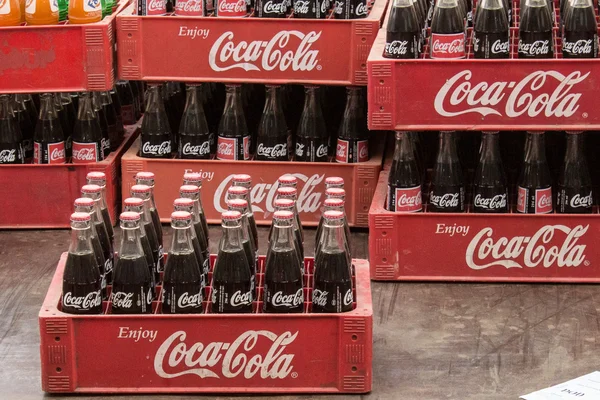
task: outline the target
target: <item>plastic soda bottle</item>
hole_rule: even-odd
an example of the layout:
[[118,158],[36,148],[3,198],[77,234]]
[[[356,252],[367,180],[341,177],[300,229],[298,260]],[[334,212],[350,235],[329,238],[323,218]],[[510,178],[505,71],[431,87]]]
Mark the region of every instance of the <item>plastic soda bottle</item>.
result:
[[19,0],[0,0],[0,26],[14,26],[19,25],[22,21],[21,9],[20,5]]
[[87,24],[101,21],[103,16],[102,13],[101,0],[69,0],[69,5],[68,12],[69,24]]
[[59,16],[58,4],[57,0],[26,0],[26,21],[28,25],[54,25],[58,24]]

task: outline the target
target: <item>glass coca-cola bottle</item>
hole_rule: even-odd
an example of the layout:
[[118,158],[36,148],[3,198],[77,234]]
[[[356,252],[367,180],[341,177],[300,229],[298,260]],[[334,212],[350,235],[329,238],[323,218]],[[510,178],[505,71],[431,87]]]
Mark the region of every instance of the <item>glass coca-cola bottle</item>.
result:
[[343,189],[344,187],[344,179],[341,177],[327,177],[325,180],[325,185],[326,189],[333,188],[339,188]]
[[156,205],[154,193],[155,191],[155,177],[154,173],[150,172],[138,172],[135,177],[136,185],[145,185],[150,187],[150,194],[149,209],[155,229],[158,241],[160,248],[160,253],[162,258],[163,252],[163,236],[162,227]]
[[499,144],[499,132],[482,132],[482,139],[479,163],[476,169],[473,184],[473,212],[478,213],[508,213],[508,189],[503,164],[501,158]]
[[556,207],[558,213],[570,213],[577,214],[592,213],[594,202],[592,190],[592,182],[583,148],[584,148],[584,133],[581,131],[569,131],[567,134],[567,146],[563,165],[558,176]]
[[250,201],[250,192],[247,187],[239,186],[231,186],[227,191],[227,196],[226,194],[227,201],[234,199],[242,199],[247,202],[247,206],[244,214],[247,216],[248,220],[249,229],[249,233],[250,237],[253,242],[256,249],[258,249],[258,233],[256,224]]
[[231,211],[238,211],[242,216],[241,220],[242,230],[241,238],[244,250],[248,259],[252,277],[252,287],[253,293],[255,293],[256,277],[258,266],[258,250],[255,246],[251,238],[251,231],[249,225],[247,215],[244,213],[248,206],[246,200],[242,199],[230,199],[228,202],[228,209]]
[[141,222],[144,226],[144,229],[148,238],[153,255],[153,259],[156,260],[156,265],[154,273],[155,281],[159,281],[160,273],[164,271],[164,259],[161,245],[159,243],[155,226],[152,219],[152,215],[150,211],[150,202],[151,190],[149,186],[145,185],[135,185],[131,187],[131,197],[139,198],[144,201],[143,206],[143,210],[141,218]]
[[136,115],[135,101],[132,89],[128,81],[120,80],[116,82],[115,88],[120,102],[121,108],[121,113],[124,125],[132,125],[137,122]]
[[198,187],[197,204],[198,212],[199,216],[207,243],[208,243],[209,239],[209,233],[208,226],[205,213],[203,208],[201,195],[202,191],[202,175],[199,173],[185,173],[183,179],[183,185],[192,185]]
[[23,148],[23,140],[19,124],[13,112],[11,96],[4,94],[6,95],[0,95],[0,164],[24,164],[25,160]]
[[522,213],[533,213],[538,214],[551,213],[553,209],[552,178],[546,157],[545,148],[545,138],[543,132],[528,132],[525,158],[517,186],[517,212]]
[[53,93],[53,103],[65,137],[65,150],[67,159],[71,157],[72,145],[72,137],[74,120],[70,120],[66,109],[64,109],[62,104],[61,97],[60,93]]
[[87,184],[97,185],[101,187],[101,199],[99,204],[100,206],[102,218],[105,224],[111,243],[114,242],[114,234],[113,225],[114,225],[110,216],[107,204],[106,183],[106,177],[105,173],[97,171],[93,171],[88,173],[86,177]]
[[227,85],[226,91],[227,91],[225,107],[220,121],[218,130],[217,159],[228,160],[250,160],[250,153],[251,137],[249,133],[243,108],[240,85]]
[[111,97],[111,99],[117,118],[117,130],[122,141],[125,134],[124,126],[125,124],[123,120],[122,108],[121,101],[115,87],[106,93]]
[[142,121],[141,134],[141,143],[140,156],[146,158],[171,158],[172,140],[171,131],[160,90],[160,86],[155,84],[150,84],[148,91],[148,98],[146,112]]
[[343,119],[338,131],[338,136],[336,150],[336,161],[342,163],[350,163],[365,162],[369,160],[369,132],[367,126],[367,121],[365,103],[363,95],[363,88],[359,87],[347,87],[347,101]]
[[483,0],[477,3],[477,8],[475,22],[473,32],[473,50],[475,59],[490,59],[509,58],[510,53],[509,42],[509,24],[506,11],[503,5],[504,0]]
[[62,294],[62,311],[71,314],[102,314],[102,297],[101,278],[95,257],[91,241],[92,234],[91,227],[91,218],[88,213],[76,212],[71,215],[71,241],[63,275]]
[[339,211],[327,211],[324,215],[323,235],[320,245],[320,251],[315,260],[314,281],[312,303],[312,313],[337,313],[351,311],[354,299],[352,287],[351,264],[344,242],[343,213]]
[[181,122],[179,126],[178,158],[187,159],[210,159],[211,155],[210,146],[210,133],[204,111],[203,105],[200,99],[200,91],[201,89],[199,85],[187,85],[187,94],[185,108]]
[[302,313],[304,309],[303,276],[303,261],[302,265],[294,242],[293,223],[294,217],[292,211],[275,211],[273,221],[273,236],[270,242],[265,268],[263,313]]
[[549,9],[547,0],[526,0],[524,6],[521,2],[521,18],[519,22],[519,31],[518,54],[518,58],[553,58],[554,53],[553,30],[553,20],[552,15]]
[[114,251],[113,242],[109,236],[106,225],[103,220],[100,206],[102,197],[101,186],[88,184],[83,186],[81,189],[81,193],[82,197],[94,200],[94,207],[92,221],[100,242],[105,260],[104,273],[107,284],[111,284],[113,277],[114,255]]
[[251,278],[250,267],[242,243],[241,213],[234,211],[225,211],[222,215],[223,234],[219,244],[219,249],[213,272],[212,283],[211,309],[213,313],[252,313],[253,294],[251,286]]
[[101,102],[100,96],[100,92],[91,92],[92,104],[101,129],[102,137],[102,148],[103,158],[105,159],[110,155],[111,147],[110,138],[115,135],[109,131],[109,127],[108,120]]
[[383,57],[387,58],[404,59],[415,59],[420,56],[421,30],[425,21],[417,15],[419,8],[414,6],[420,4],[411,0],[394,0],[390,13],[386,29],[386,40],[384,50]]
[[406,132],[396,132],[396,139],[393,160],[388,179],[388,190],[386,208],[388,211],[399,212],[422,212],[422,192],[421,179],[422,175],[416,158],[416,154],[412,137]]
[[[297,225],[297,221],[294,218],[292,222],[292,227],[294,235],[294,241],[295,247],[297,251],[302,271],[304,274],[304,249],[302,239],[299,228]],[[285,199],[276,199],[274,203],[274,207],[275,211],[288,211],[293,213],[294,209],[294,201],[290,199],[286,198]],[[273,240],[274,228],[274,223],[272,223],[270,229],[268,237],[269,244]],[[268,249],[269,251],[270,247],[269,245]]]
[[297,161],[320,162],[324,162],[328,161],[328,151],[329,137],[323,116],[321,106],[317,94],[318,86],[305,86],[305,98],[304,105],[297,131],[295,155]]
[[210,257],[207,244],[205,241],[201,246],[196,230],[194,222],[195,215],[194,214],[194,200],[187,198],[179,198],[174,200],[174,211],[184,211],[189,212],[192,216],[192,222],[190,232],[192,246],[199,265],[203,274],[207,276],[210,269]]
[[564,31],[562,46],[563,58],[598,58],[598,40],[596,18],[594,7],[591,0],[570,0],[563,3],[569,3],[564,24]]
[[33,140],[35,129],[35,122],[37,119],[37,115],[34,121],[28,111],[24,99],[23,101],[24,95],[14,95],[13,111],[17,120],[22,136],[22,145],[24,153],[24,158],[30,161],[33,157]]
[[40,114],[36,126],[34,137],[34,152],[33,163],[38,164],[64,164],[66,160],[65,140],[61,124],[54,106],[53,97],[51,93],[44,93],[40,95]]
[[288,130],[284,114],[280,96],[281,86],[272,86],[266,85],[267,96],[265,105],[259,125],[258,130],[256,154],[256,159],[264,161],[287,161],[289,144],[288,141]]
[[93,107],[91,93],[86,91],[79,96],[79,108],[75,122],[72,138],[72,163],[92,163],[100,161],[104,159],[102,145],[103,141],[101,128],[97,116]]
[[345,200],[340,198],[329,198],[324,201],[324,210],[319,222],[315,236],[315,250],[319,247],[320,239],[322,238],[323,226],[325,221],[324,214],[327,211],[339,211],[344,213],[344,223],[345,239],[349,246],[350,234],[349,225],[348,225],[346,216],[345,215]]
[[465,21],[466,13],[463,3],[456,0],[440,0],[435,2],[431,21],[430,56],[433,59],[460,59],[465,58],[466,53],[465,48]]
[[124,212],[120,215],[122,234],[122,238],[115,267],[113,284],[111,296],[112,307],[111,314],[152,314],[152,304],[153,296],[152,277],[147,267],[147,263],[141,243],[140,220],[140,214],[136,212]]
[[[201,248],[207,260],[208,260],[208,254],[209,240],[206,234],[208,231],[208,227],[204,225],[202,217],[204,215],[200,199],[199,187],[192,185],[182,185],[179,190],[179,194],[181,198],[191,199],[193,203],[192,216],[192,223]],[[207,262],[202,266],[205,270],[210,266]]]
[[163,293],[162,314],[181,314],[202,313],[203,309],[202,305],[204,286],[204,277],[193,250],[190,233],[191,229],[191,213],[184,211],[176,211],[171,214],[171,225],[173,229],[173,235],[171,247],[165,270],[163,284]]
[[119,126],[119,120],[118,115],[109,92],[98,92],[99,100],[108,123],[108,128],[110,144],[110,150],[113,151],[117,149],[120,145],[123,139],[124,131],[122,123]]
[[156,288],[156,278],[155,273],[158,260],[158,252],[153,253],[147,233],[146,233],[145,226],[143,222],[144,218],[143,214],[144,210],[144,203],[143,199],[130,197],[123,201],[123,211],[134,212],[140,214],[140,239],[146,262],[146,264],[152,278],[152,285],[154,296],[158,295]]
[[39,107],[37,107],[30,94],[16,94],[15,97],[17,101],[23,103],[28,113],[34,129],[34,131],[39,117],[39,113],[38,111]]
[[434,165],[430,188],[429,207],[429,212],[465,212],[465,189],[462,169],[458,158],[454,136],[454,132],[446,131],[439,132],[439,146],[436,161]]

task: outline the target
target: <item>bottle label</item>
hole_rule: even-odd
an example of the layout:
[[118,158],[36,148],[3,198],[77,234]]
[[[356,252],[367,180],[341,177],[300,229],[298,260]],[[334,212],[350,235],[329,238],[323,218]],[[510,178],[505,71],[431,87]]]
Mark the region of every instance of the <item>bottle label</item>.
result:
[[249,280],[247,283],[231,283],[226,285],[222,284],[213,284],[211,301],[212,301],[213,312],[221,313],[251,311],[253,298],[250,286],[251,284]]
[[492,194],[488,196],[483,195],[480,193],[475,193],[473,200],[473,206],[477,211],[482,212],[507,212],[508,210],[507,193],[496,194]]
[[179,148],[180,146],[180,158],[201,158],[206,159],[210,158],[210,136],[204,136],[206,140],[200,143],[199,144],[197,139],[203,139],[196,136],[180,135]]
[[44,145],[38,142],[34,142],[34,163],[39,164],[64,164],[66,161],[66,156],[65,145],[64,140],[63,142],[51,143]]
[[344,282],[340,284],[334,283],[320,283],[316,282],[313,292],[312,305],[313,303],[313,311],[322,312],[331,312],[338,313],[350,311],[352,310],[353,296],[351,282]]
[[258,143],[256,153],[257,159],[264,160],[271,160],[284,161],[288,159],[288,153],[287,140],[286,143],[282,143],[276,144],[272,146],[265,145],[264,143]]
[[144,141],[142,145],[141,153],[141,157],[163,157],[167,156],[171,154],[171,140],[164,140],[163,142],[158,144],[154,144],[149,141]]
[[153,297],[152,292],[152,287],[149,285],[113,285],[113,292],[111,293],[112,311],[114,313],[125,313],[130,314],[147,313],[151,312],[151,305]]
[[357,0],[356,2],[352,2],[350,6],[355,6],[354,8],[351,12],[351,19],[357,19],[364,18],[367,16],[368,12],[367,2],[364,0]]
[[518,52],[519,58],[553,58],[553,46],[552,31],[547,32],[520,32],[520,35],[518,47]]
[[175,15],[186,16],[204,16],[203,7],[203,0],[180,0],[176,2]]
[[237,138],[227,138],[219,136],[217,144],[217,159],[228,160],[234,160],[238,159],[237,154],[238,153],[237,148]]
[[328,161],[328,139],[307,138],[297,137],[295,154],[298,161],[323,162]]
[[337,0],[334,2],[333,13],[334,14],[336,19],[349,19],[350,17],[349,2],[348,0]]
[[540,189],[533,189],[533,190],[525,188],[518,186],[517,211],[520,213],[531,213],[540,214],[551,213],[553,210],[552,195],[552,189],[551,187]]
[[136,123],[135,114],[135,109],[133,104],[129,105],[122,105],[121,110],[121,114],[123,121],[124,125],[132,125]]
[[[303,310],[304,299],[302,286],[301,282],[297,282],[300,286],[295,293],[289,293],[279,288],[273,288],[279,285],[276,284],[265,285],[265,297],[266,301],[265,308],[269,308],[281,311],[290,311],[296,309]],[[283,284],[280,286],[288,286],[288,284]]]
[[192,313],[201,313],[203,297],[201,281],[196,283],[187,283],[185,284],[179,283],[175,285],[171,283],[165,283],[163,290],[163,313],[168,312],[175,314]]
[[20,143],[0,143],[0,164],[20,164],[24,163],[24,158],[22,146]]
[[247,15],[247,7],[246,0],[218,0],[217,17],[243,17]]
[[408,188],[395,188],[388,185],[388,210],[395,212],[407,212],[409,213],[422,211],[422,194],[420,185]]
[[0,15],[7,15],[11,13],[11,9],[10,5],[11,1],[9,0],[3,0],[1,1],[0,2]]
[[58,1],[56,0],[50,0],[49,2],[50,6],[50,10],[53,14],[54,13],[58,12]]
[[337,139],[336,156],[336,161],[342,163],[352,163],[363,162],[368,161],[369,157],[368,146],[368,140],[349,140]]
[[62,302],[63,310],[66,311],[74,310],[79,313],[88,312],[102,307],[102,297],[101,290],[96,291],[92,291],[82,296],[76,296],[71,291],[67,292],[63,294]]
[[102,11],[101,6],[101,1],[99,0],[85,0],[83,6],[85,12],[100,12]]
[[287,0],[267,0],[265,1],[260,1],[259,4],[262,4],[258,8],[258,17],[269,17],[273,18],[280,17],[285,17],[287,10]]
[[431,211],[438,212],[464,212],[464,188],[462,187],[446,188],[440,188],[439,192],[435,190],[430,191],[429,203],[431,207]]
[[561,213],[591,213],[593,205],[593,196],[591,188],[573,188],[563,187],[559,189],[557,197],[557,211]]
[[461,33],[445,34],[431,33],[431,58],[436,59],[460,59],[465,58],[465,36],[464,32],[459,32]]
[[388,33],[385,46],[384,53],[384,58],[403,59],[415,59],[419,57],[419,36],[417,32],[400,32],[396,33]]
[[294,9],[294,17],[298,16],[300,18],[305,18],[318,19],[325,18],[329,9],[328,1],[318,0],[313,1],[307,0],[298,0],[293,3]]
[[97,162],[101,160],[100,154],[97,143],[83,143],[72,141],[72,163],[90,163]]
[[[35,14],[36,10],[36,3],[38,3],[34,0],[26,0],[26,14],[30,14],[31,15]],[[9,2],[11,1],[6,1]]]
[[562,43],[563,57],[566,58],[598,58],[598,37],[596,32],[565,32]]
[[167,13],[166,6],[166,0],[142,0],[141,3],[143,3],[143,13],[140,13],[140,15],[149,15],[147,16],[156,15],[164,15]]
[[509,58],[509,41],[508,32],[504,33],[491,33],[475,32],[473,44],[474,57],[477,59],[494,59]]

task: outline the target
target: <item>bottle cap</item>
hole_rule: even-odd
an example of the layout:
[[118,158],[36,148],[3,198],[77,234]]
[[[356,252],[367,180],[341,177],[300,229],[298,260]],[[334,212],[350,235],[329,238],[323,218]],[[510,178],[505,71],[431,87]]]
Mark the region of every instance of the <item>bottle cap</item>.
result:
[[246,174],[237,174],[233,176],[232,181],[235,182],[245,183],[249,183],[252,181],[252,177],[250,175]]
[[120,214],[120,220],[123,221],[136,221],[140,220],[140,214],[136,212],[124,212]]
[[340,211],[329,210],[331,211],[326,211],[324,214],[324,218],[326,219],[333,220],[337,220],[342,219],[344,214]]
[[290,199],[282,198],[275,200],[275,202],[274,204],[276,208],[286,208],[293,207],[294,203],[294,201]]
[[137,179],[150,180],[154,180],[155,178],[155,174],[151,172],[138,172],[135,178]]
[[343,199],[339,198],[329,198],[324,201],[324,205],[328,207],[339,207],[344,206],[345,201]]
[[189,172],[184,174],[183,178],[185,181],[196,182],[202,182],[202,175],[199,173],[198,173]]
[[189,212],[185,211],[176,211],[171,214],[171,220],[174,221],[182,221],[191,220],[191,215]]
[[293,187],[281,187],[277,189],[277,195],[288,196],[296,196],[297,194],[297,189]]
[[181,194],[182,193],[197,193],[199,192],[199,188],[197,186],[193,185],[182,185],[179,190]]
[[92,171],[94,172],[89,172],[86,177],[87,180],[102,180],[106,181],[106,174],[102,172],[96,171]]
[[281,220],[290,220],[292,219],[294,215],[293,212],[289,211],[279,210],[281,211],[276,211],[274,214],[274,219]]
[[230,208],[239,209],[244,209],[248,206],[248,202],[246,200],[242,199],[229,199],[227,203]]
[[102,191],[101,187],[97,185],[91,184],[86,185],[82,186],[81,191],[83,193],[98,193]]
[[345,190],[340,188],[330,188],[326,190],[326,197],[329,198],[344,198],[345,196]]
[[94,206],[95,202],[92,198],[77,198],[74,203],[75,206],[78,207],[87,207]]
[[340,177],[327,177],[325,181],[325,184],[328,185],[343,185],[344,183],[344,179]]
[[240,220],[241,218],[241,213],[238,211],[226,211],[222,213],[222,219],[225,221]]
[[123,202],[124,205],[127,206],[138,207],[143,205],[143,200],[139,198],[135,198],[131,197],[130,198],[126,198]]
[[227,191],[228,194],[243,195],[247,195],[249,191],[248,188],[247,188],[240,186],[230,186]]
[[297,179],[296,177],[292,175],[286,174],[287,175],[280,176],[278,179],[279,184],[282,185],[296,185],[298,180]]
[[189,207],[193,206],[193,200],[188,198],[177,198],[179,199],[175,199],[173,205],[176,206]]
[[151,192],[151,187],[146,185],[135,185],[131,187],[131,193],[147,193]]
[[74,212],[76,213],[72,213],[70,219],[75,222],[83,222],[90,221],[91,219],[91,217],[89,213],[79,212]]

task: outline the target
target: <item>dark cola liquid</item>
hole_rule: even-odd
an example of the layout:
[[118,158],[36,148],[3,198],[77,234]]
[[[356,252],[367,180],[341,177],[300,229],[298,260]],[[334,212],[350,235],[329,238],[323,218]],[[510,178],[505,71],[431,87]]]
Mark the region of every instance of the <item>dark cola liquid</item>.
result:
[[[257,249],[259,244],[258,241],[258,234],[257,227],[254,216],[255,215],[251,214],[249,215],[248,216],[248,224],[250,228],[250,237],[252,241],[254,244],[254,248]],[[251,207],[251,205],[248,206]]]
[[152,313],[152,304],[153,296],[152,279],[148,271],[145,257],[129,258],[121,258],[118,259],[115,270],[111,298],[113,314],[143,314]]
[[201,266],[205,274],[208,274],[210,267],[210,263],[208,245],[208,241],[205,235],[203,227],[202,222],[198,222],[193,225],[196,235],[197,242],[204,259]]
[[312,312],[317,313],[338,313],[351,311],[353,302],[352,283],[347,255],[343,252],[331,253],[321,252],[319,259],[319,264],[315,263],[315,267],[314,284],[312,302]]
[[252,249],[252,247],[249,241],[245,240],[246,241],[242,241],[242,246],[244,250],[249,267],[251,278],[251,285],[252,291],[254,294],[256,282],[256,264],[255,255]]
[[590,3],[590,7],[569,7],[569,11],[567,19],[564,26],[564,34],[562,46],[563,58],[594,58],[598,57],[598,41],[596,21],[593,7]]
[[593,203],[592,186],[570,187],[559,186],[557,195],[556,208],[558,213],[581,214],[587,214],[592,213]]
[[508,28],[506,32],[489,33],[485,32],[474,32],[474,38],[473,45],[474,57],[477,59],[500,59],[509,58],[509,39]]
[[192,245],[194,254],[199,267],[201,272],[203,276],[209,272],[206,268],[206,266],[210,263],[206,262],[208,261],[200,246],[197,236],[192,237]]
[[104,268],[105,276],[107,284],[111,284],[113,280],[114,257],[112,243],[109,239],[108,235],[104,226],[103,222],[95,222],[95,228],[98,235],[98,239],[102,248],[103,253],[105,260],[105,264]]
[[508,194],[505,187],[501,186],[493,186],[473,185],[473,212],[478,213],[507,213],[509,205],[508,200]]
[[69,120],[68,114],[64,108],[59,108],[61,109],[57,109],[57,113],[60,123],[65,139],[65,144],[66,156],[67,158],[71,157],[72,144],[72,140],[73,126]]
[[163,244],[163,237],[162,226],[160,220],[160,218],[156,209],[157,208],[151,208],[150,211],[152,222],[155,228],[156,234],[160,247],[162,248]]
[[102,108],[106,118],[108,126],[108,132],[110,144],[110,150],[115,151],[120,144],[121,140],[119,136],[119,132],[117,128],[117,117],[116,112],[112,104],[108,104],[103,105]]
[[276,136],[263,136],[259,137],[257,143],[255,159],[263,161],[288,161],[289,157],[288,153],[287,132],[284,132]]
[[25,164],[25,158],[22,143],[16,142],[11,143],[0,143],[0,164]]
[[17,118],[21,132],[22,136],[22,145],[24,153],[24,157],[27,159],[31,159],[33,156],[33,137],[35,129],[35,126],[28,113],[26,109],[21,111],[16,111],[15,114]]
[[392,7],[386,31],[386,41],[383,55],[385,58],[400,59],[415,59],[419,57],[420,53],[420,38],[421,32],[414,7],[406,6],[408,7]]
[[114,231],[108,209],[105,207],[101,209],[101,213],[103,221],[106,227],[109,238],[111,243],[114,243]]
[[251,279],[247,262],[247,257],[243,249],[235,252],[229,252],[221,251],[218,255],[213,273],[211,307],[213,313],[252,313],[252,308],[253,294],[251,288]]
[[298,265],[298,254],[294,251],[271,251],[267,260],[264,289],[264,295],[263,312],[268,313],[302,313],[304,308],[304,300],[302,274],[296,266]]
[[296,139],[296,143],[295,156],[297,161],[316,162],[328,162],[328,138],[314,138],[298,136]]
[[553,58],[554,52],[552,32],[553,21],[546,5],[535,6],[537,7],[527,6],[522,10],[522,17],[520,22],[518,52],[519,58]]
[[165,270],[163,286],[163,299],[162,310],[163,314],[179,314],[200,313],[204,310],[202,308],[204,281],[204,276],[201,272],[196,260],[194,252],[183,254],[170,254]]
[[160,250],[154,226],[151,222],[144,222],[144,228],[151,250],[154,262],[155,262],[154,275],[155,281],[159,281],[160,277],[160,272],[164,271],[164,262],[160,255]]
[[185,159],[211,159],[210,133],[202,134],[181,132],[179,136],[179,143],[178,158]]
[[111,144],[110,143],[109,127],[103,107],[96,110],[97,116],[99,120],[100,125],[102,134],[102,140],[101,144],[103,156],[104,160],[109,156]]
[[106,286],[107,288],[105,269],[105,263],[106,261],[102,249],[100,242],[97,236],[93,236],[91,239],[92,248],[98,269],[101,279],[102,298],[105,299],[107,298],[107,291]]
[[77,254],[69,253],[67,259],[63,276],[62,297],[62,311],[66,313],[75,314],[98,314],[102,313],[102,300],[101,279],[97,267],[96,260],[93,253]]
[[156,266],[156,262],[155,262],[150,244],[146,235],[140,237],[141,244],[144,254],[144,256],[148,270],[152,278],[152,291],[154,295],[157,295],[156,289],[156,285],[157,279],[155,276]]
[[329,0],[297,0],[293,2],[294,18],[313,19],[321,19],[326,18],[327,14],[329,10]]

